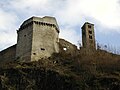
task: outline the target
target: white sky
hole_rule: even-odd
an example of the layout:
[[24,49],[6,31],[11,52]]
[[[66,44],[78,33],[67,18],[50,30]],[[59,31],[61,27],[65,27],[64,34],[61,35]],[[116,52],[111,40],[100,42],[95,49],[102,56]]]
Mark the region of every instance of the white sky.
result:
[[[81,31],[80,27],[87,21],[95,24],[96,38],[96,39],[102,43],[106,43],[118,45],[119,47],[120,43],[120,40],[115,40],[119,38],[120,38],[120,0],[0,0],[0,50],[2,50],[16,43],[17,41],[17,35],[16,31],[24,20],[25,20],[32,16],[41,16],[39,17],[46,16],[53,16],[57,18],[58,24],[60,28],[60,37],[61,37],[75,44],[79,41],[81,42]],[[107,36],[107,40],[106,38]]]

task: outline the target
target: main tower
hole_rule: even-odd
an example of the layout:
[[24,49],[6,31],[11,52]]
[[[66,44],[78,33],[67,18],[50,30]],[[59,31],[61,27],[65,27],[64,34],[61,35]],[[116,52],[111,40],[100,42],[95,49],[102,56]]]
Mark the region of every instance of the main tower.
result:
[[36,17],[32,17],[29,19],[23,22],[23,24],[22,24],[17,32],[18,34],[17,46],[16,51],[16,59],[24,61],[37,61],[42,58],[50,57],[53,53],[58,53],[59,51],[59,29],[56,19],[53,17],[46,16],[42,18]]
[[94,24],[92,24],[87,22],[82,26],[81,30],[82,28],[82,42],[83,48],[84,48],[88,50],[95,50],[96,49],[95,40],[94,28]]

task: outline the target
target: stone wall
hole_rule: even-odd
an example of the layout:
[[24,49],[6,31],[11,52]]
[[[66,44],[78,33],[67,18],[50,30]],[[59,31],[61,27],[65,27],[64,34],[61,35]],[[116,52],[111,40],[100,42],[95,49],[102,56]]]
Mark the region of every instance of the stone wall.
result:
[[[17,45],[16,44],[0,52],[0,64],[2,62],[6,62],[13,61],[17,59],[16,56],[16,47]],[[58,45],[59,43],[59,49],[60,53],[65,52],[66,54],[75,55],[78,51],[77,46],[74,45],[67,41],[63,39],[59,39]],[[40,56],[39,53],[36,57],[36,55],[34,55],[33,60],[37,58],[39,60],[42,54]],[[43,48],[37,47],[39,48],[35,48],[42,51],[45,53],[48,53],[42,49],[44,49],[44,48]],[[49,46],[49,43],[45,43],[42,45],[45,45],[47,47],[48,44]],[[29,57],[28,59],[27,57],[26,59],[30,61]],[[49,48],[51,48],[51,46],[49,47],[48,48],[49,51]],[[29,53],[31,52],[27,52],[26,54]],[[46,47],[45,49],[47,50],[47,49]],[[23,59],[25,58],[20,58]],[[54,44],[50,44],[52,45]],[[21,49],[23,49],[22,47]]]
[[32,44],[31,61],[36,61],[42,58],[50,57],[53,53],[58,53],[59,51],[59,45],[58,47],[59,39],[59,29],[56,19],[54,17],[50,17],[46,16],[42,18],[34,17],[33,20],[34,24],[33,22],[33,31]]
[[32,32],[33,27],[33,23],[29,23],[25,25],[22,25],[19,30],[18,32],[17,30],[18,35],[17,40],[16,55],[16,59],[20,60],[27,61],[29,60],[29,62],[31,58],[31,54],[32,40],[32,34],[33,30]]
[[[59,34],[59,31],[57,27],[54,23],[57,23],[56,22],[56,21],[53,23],[44,21],[45,22],[35,21],[34,25],[32,26],[34,26],[33,31],[32,47],[32,51],[31,60],[37,60],[41,58],[49,57],[54,53],[58,53],[59,51],[59,45],[58,47],[59,40],[59,36],[58,38]],[[50,18],[50,20],[48,19],[49,22],[52,18]]]
[[64,53],[68,54],[73,55],[77,54],[78,51],[77,46],[76,46],[73,44],[63,39],[59,39],[59,43],[60,53],[66,52]]
[[15,60],[16,48],[16,44],[0,52],[0,64],[1,62],[5,62],[14,61]]

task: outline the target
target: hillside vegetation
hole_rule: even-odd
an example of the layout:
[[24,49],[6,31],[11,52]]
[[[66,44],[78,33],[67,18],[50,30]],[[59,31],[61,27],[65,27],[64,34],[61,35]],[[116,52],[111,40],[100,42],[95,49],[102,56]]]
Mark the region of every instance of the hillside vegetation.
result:
[[118,55],[111,54],[104,51],[99,51],[101,50],[98,51],[89,53],[89,54],[81,52],[80,51],[75,53],[75,55],[67,54],[65,52],[57,54],[53,54],[52,57],[45,59],[41,59],[38,61],[25,63],[16,61],[2,64],[0,66],[0,90],[120,90],[120,56]]

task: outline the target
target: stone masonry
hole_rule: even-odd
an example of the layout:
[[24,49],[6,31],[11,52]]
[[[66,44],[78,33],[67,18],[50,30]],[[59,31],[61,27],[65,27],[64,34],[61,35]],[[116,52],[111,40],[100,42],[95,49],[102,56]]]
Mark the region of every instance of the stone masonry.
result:
[[84,49],[89,50],[95,50],[96,49],[95,40],[94,28],[94,24],[92,24],[87,22],[82,26],[81,30],[82,28],[82,44]]
[[16,58],[21,60],[24,61],[28,60],[32,61],[36,61],[42,58],[49,57],[50,57],[52,53],[58,53],[59,51],[59,29],[56,19],[54,17],[50,17],[46,16],[42,18],[37,17],[33,17],[23,22],[23,24],[21,25],[19,30],[17,31],[18,35],[17,45],[16,52]]

